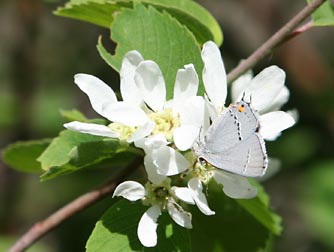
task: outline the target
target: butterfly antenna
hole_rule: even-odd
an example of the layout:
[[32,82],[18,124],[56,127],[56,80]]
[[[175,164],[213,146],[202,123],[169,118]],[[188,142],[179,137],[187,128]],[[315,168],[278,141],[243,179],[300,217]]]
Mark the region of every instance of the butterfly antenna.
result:
[[245,96],[246,92],[244,91],[243,90],[243,95],[241,101],[244,101]]

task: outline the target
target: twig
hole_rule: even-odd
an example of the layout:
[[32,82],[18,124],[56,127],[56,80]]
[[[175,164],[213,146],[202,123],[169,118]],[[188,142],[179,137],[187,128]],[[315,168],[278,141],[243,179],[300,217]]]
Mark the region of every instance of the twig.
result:
[[302,22],[310,15],[321,5],[326,1],[324,0],[315,0],[305,7],[295,16],[279,30],[263,44],[253,53],[245,60],[244,60],[235,68],[230,72],[227,76],[228,83],[230,83],[243,73],[252,68],[255,64],[266,56],[277,46],[288,37],[291,36],[291,32]]
[[79,212],[87,208],[98,201],[102,199],[106,196],[113,192],[116,186],[121,182],[133,171],[140,165],[143,163],[142,157],[138,157],[120,174],[114,179],[108,182],[100,187],[85,194],[77,198],[60,209],[45,219],[36,223],[10,248],[9,252],[20,252],[24,251],[43,236],[50,231],[59,225],[67,219]]
[[[116,179],[108,182],[104,185],[79,197],[54,213],[45,219],[35,224],[10,248],[10,252],[20,252],[24,251],[40,238],[50,231],[75,214],[85,209],[99,200],[110,194],[120,182],[126,178],[130,173],[142,163],[142,158],[138,158],[126,168],[123,173],[119,175]],[[247,59],[243,61],[227,75],[228,82],[230,82],[237,78],[239,75],[251,68],[260,60],[270,53],[270,51],[286,39],[292,38],[304,30],[297,30],[293,33],[291,33],[295,28],[326,0],[315,0],[301,11],[252,54]]]

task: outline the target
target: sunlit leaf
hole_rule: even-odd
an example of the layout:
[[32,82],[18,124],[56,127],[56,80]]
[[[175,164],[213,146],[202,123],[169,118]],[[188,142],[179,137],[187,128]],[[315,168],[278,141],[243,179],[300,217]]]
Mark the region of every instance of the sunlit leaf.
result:
[[5,163],[14,168],[20,171],[27,172],[42,172],[41,164],[36,160],[46,148],[47,148],[51,141],[51,139],[42,139],[42,140],[19,142],[10,145],[3,151],[3,159]]
[[201,75],[203,64],[200,55],[200,49],[192,33],[166,12],[162,13],[151,7],[147,8],[137,3],[133,9],[125,9],[115,17],[111,30],[111,39],[117,43],[116,53],[112,56],[107,54],[100,43],[98,47],[103,58],[114,68],[119,71],[123,57],[130,50],[137,50],[142,54],[145,59],[153,60],[159,64],[165,79],[167,88],[167,97],[171,99],[173,91],[173,87],[177,70],[190,63],[194,64],[198,74]]
[[93,231],[86,244],[86,252],[110,252],[149,251],[165,252],[169,251],[182,252],[191,252],[188,230],[183,228],[172,222],[168,215],[166,213],[159,217],[158,221],[159,225],[157,230],[158,234],[158,245],[153,248],[146,248],[142,246],[137,236],[137,227],[140,219],[143,214],[148,208],[147,206],[143,206],[141,202],[132,203],[122,199],[111,207],[101,218],[97,223]]
[[[42,169],[46,171],[41,177],[42,180],[46,180],[71,172],[76,171],[82,168],[97,164],[107,159],[111,159],[117,154],[125,152],[129,152],[130,147],[126,144],[122,143],[117,139],[105,138],[68,130],[63,130],[57,138],[55,138],[45,151],[37,158],[41,163]],[[131,157],[135,156],[133,153],[126,157],[126,162],[131,161]],[[138,152],[134,153],[138,155],[141,154],[140,150],[134,149]]]
[[[208,11],[194,1],[186,0],[142,0],[141,3],[147,6],[153,6],[161,11],[165,11],[178,20],[182,24],[186,26],[195,36],[200,45],[209,40],[213,40],[219,45],[221,45],[223,39],[222,32],[218,23]],[[86,21],[104,27],[109,28],[114,20],[114,14],[117,12],[121,12],[123,7],[132,8],[135,1],[125,0],[112,1],[108,0],[71,0],[63,7],[58,8],[54,13],[58,15]]]
[[[333,26],[334,24],[334,9],[332,3],[328,0],[326,2],[322,4],[319,8],[315,10],[312,14],[313,25],[318,26]],[[307,0],[308,3],[310,3],[313,1],[311,0]]]

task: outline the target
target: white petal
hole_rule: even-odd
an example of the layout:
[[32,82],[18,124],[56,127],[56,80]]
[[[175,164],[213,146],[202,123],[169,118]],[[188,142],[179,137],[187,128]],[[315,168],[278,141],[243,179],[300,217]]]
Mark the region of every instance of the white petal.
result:
[[198,127],[202,127],[203,125],[205,113],[205,104],[204,99],[200,96],[193,96],[183,101],[183,104],[179,111],[178,111],[180,115],[180,121],[181,125],[192,125]]
[[297,109],[292,109],[285,112],[288,113],[291,117],[292,115],[292,117],[296,123],[297,122],[299,121],[299,113]]
[[157,168],[153,161],[152,154],[151,152],[147,152],[144,158],[144,164],[148,179],[150,181],[154,184],[158,185],[162,183],[166,178],[166,176],[158,174],[157,172]]
[[290,93],[287,87],[285,86],[284,85],[280,92],[273,101],[271,107],[261,113],[266,112],[279,110],[288,100],[290,95]]
[[278,135],[284,130],[292,126],[295,122],[292,116],[285,112],[281,111],[274,111],[260,116],[259,121],[260,119],[260,128],[259,132],[262,136],[264,138],[267,140],[275,140]]
[[191,190],[192,196],[196,204],[200,211],[206,215],[213,215],[216,213],[210,209],[208,205],[207,200],[203,192],[202,191],[203,189],[201,181],[197,178],[193,178],[189,180],[188,184],[188,188]]
[[232,99],[233,103],[237,102],[238,100],[238,98],[242,97],[244,91],[250,83],[252,78],[253,78],[253,74],[252,71],[247,71],[246,73],[242,75],[238,78],[232,83],[231,92]]
[[192,96],[196,96],[199,82],[197,74],[193,65],[189,64],[190,65],[185,65],[185,69],[179,69],[176,76],[176,79],[174,87],[174,104],[175,106],[179,106],[188,98]]
[[109,127],[102,125],[90,123],[86,123],[75,121],[72,122],[64,124],[64,127],[70,130],[78,131],[84,133],[90,134],[92,135],[103,136],[107,137],[116,138],[119,136],[117,132],[112,131]]
[[156,246],[157,242],[157,234],[156,230],[158,225],[157,222],[158,217],[160,216],[161,212],[160,208],[157,206],[152,206],[144,213],[140,220],[137,231],[137,234],[140,241],[145,247],[152,247]]
[[191,213],[184,211],[181,206],[180,207],[177,203],[169,201],[167,205],[168,211],[169,214],[174,221],[179,225],[186,228],[191,229],[192,227],[191,221],[192,217]]
[[155,149],[157,149],[170,143],[166,140],[166,137],[162,134],[156,134],[143,139],[136,140],[135,142],[135,146],[140,148],[144,149],[145,153],[148,153]]
[[153,61],[146,60],[148,61],[142,61],[138,66],[135,73],[135,82],[145,102],[152,110],[157,111],[162,111],[166,98],[166,89],[164,79],[161,71],[158,65]]
[[195,205],[195,202],[192,197],[192,193],[190,189],[185,187],[178,187],[174,186],[173,188],[172,186],[172,190],[177,198],[189,204]]
[[247,99],[251,99],[253,107],[261,113],[261,112],[265,111],[272,106],[273,102],[280,93],[284,86],[285,76],[285,72],[277,66],[271,66],[266,68],[253,78],[251,82],[248,86],[245,91],[245,96]]
[[143,138],[147,136],[151,133],[155,126],[155,123],[153,121],[149,120],[135,132],[134,131],[133,135],[126,141],[130,143],[131,142],[138,141],[138,140]]
[[74,77],[74,81],[81,90],[87,95],[94,110],[98,113],[103,116],[105,116],[103,112],[103,108],[108,105],[117,102],[117,99],[115,94],[113,90],[105,83],[101,80],[94,76],[86,74],[76,74]]
[[104,116],[111,121],[116,122],[118,122],[128,126],[141,126],[145,124],[149,119],[145,112],[140,108],[132,105],[125,102],[118,102],[109,105],[104,108],[103,109]]
[[152,155],[153,163],[156,165],[158,174],[164,175],[166,176],[170,176],[178,174],[184,171],[189,167],[190,167],[190,164],[184,156],[180,153],[174,149],[168,146],[163,146],[156,150],[153,150]]
[[137,51],[133,50],[125,54],[120,71],[120,90],[122,95],[123,101],[125,101],[131,104],[138,106],[143,102],[143,98],[139,94],[138,96],[139,91],[135,83],[134,79],[135,71],[139,63],[144,60],[141,54]]
[[226,74],[224,66],[219,49],[215,43],[210,41],[203,44],[202,55],[202,59],[204,63],[204,67],[202,75],[205,88],[207,94],[212,102],[217,106],[221,106],[225,104],[227,93],[227,83]]
[[174,142],[176,146],[179,150],[184,151],[190,149],[193,145],[196,140],[199,140],[199,136],[200,128],[192,125],[184,125],[174,130],[173,135]]
[[141,199],[145,196],[146,192],[144,187],[139,183],[134,181],[125,181],[117,186],[113,194],[113,197],[117,196],[121,196],[131,201],[135,201]]
[[242,176],[225,172],[220,170],[215,170],[217,171],[214,171],[213,177],[217,183],[222,184],[223,186],[223,190],[226,195],[232,198],[241,199],[247,199],[255,197],[257,194],[257,188],[253,186],[249,183],[247,178]]
[[207,96],[205,94],[205,108],[208,114],[210,119],[212,120],[210,121],[214,121],[218,116],[218,114],[220,114],[214,104],[210,101],[209,100]]

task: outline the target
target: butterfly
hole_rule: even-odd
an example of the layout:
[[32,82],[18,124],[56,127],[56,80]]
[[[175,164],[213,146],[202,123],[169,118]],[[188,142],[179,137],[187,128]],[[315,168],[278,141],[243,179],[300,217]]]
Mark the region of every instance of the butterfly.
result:
[[242,100],[230,106],[219,116],[215,119],[205,134],[203,141],[199,142],[195,150],[200,161],[205,161],[215,167],[237,174],[249,177],[256,177],[264,175],[268,166],[268,158],[264,140],[259,133],[260,124],[259,123],[259,115],[255,109],[251,107],[251,102],[247,102],[242,99]]

